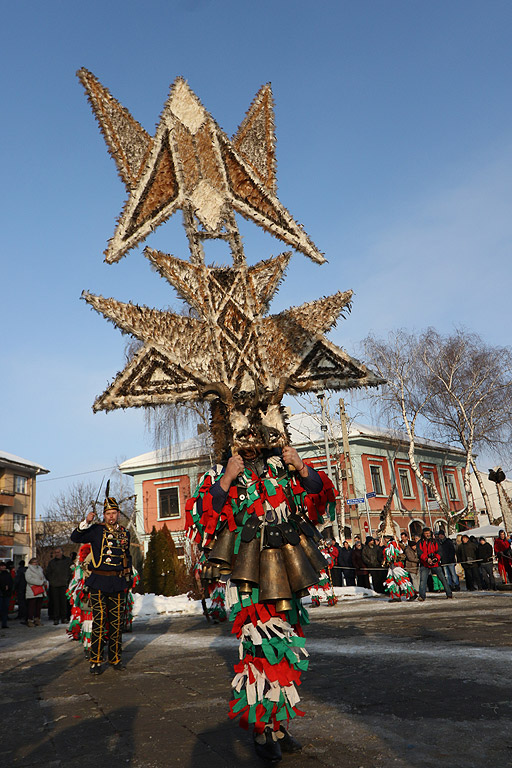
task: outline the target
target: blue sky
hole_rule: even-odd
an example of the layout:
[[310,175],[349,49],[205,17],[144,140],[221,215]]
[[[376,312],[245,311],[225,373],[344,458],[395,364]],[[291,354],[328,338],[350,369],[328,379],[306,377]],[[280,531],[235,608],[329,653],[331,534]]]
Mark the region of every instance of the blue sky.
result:
[[[3,352],[1,448],[47,466],[51,480],[38,484],[38,512],[73,479],[56,479],[102,468],[153,448],[139,411],[92,415],[91,404],[124,365],[124,337],[79,299],[82,289],[161,308],[176,305],[175,297],[137,248],[116,265],[105,265],[102,254],[126,195],[74,72],[83,65],[92,71],[151,133],[173,80],[182,74],[228,135],[235,132],[260,84],[271,81],[275,98],[279,197],[329,260],[321,267],[297,253],[273,305],[274,311],[349,287],[355,291],[353,312],[330,336],[338,344],[358,355],[358,342],[371,331],[383,335],[397,327],[420,330],[431,324],[446,333],[459,324],[479,333],[489,344],[508,345],[511,322],[510,267],[512,173],[511,2],[365,0],[346,2],[177,0],[10,3],[3,8],[0,35],[3,108],[0,136],[2,159],[2,255]],[[247,258],[252,263],[287,249],[251,224],[241,223]],[[187,245],[179,214],[145,242],[187,259]]]

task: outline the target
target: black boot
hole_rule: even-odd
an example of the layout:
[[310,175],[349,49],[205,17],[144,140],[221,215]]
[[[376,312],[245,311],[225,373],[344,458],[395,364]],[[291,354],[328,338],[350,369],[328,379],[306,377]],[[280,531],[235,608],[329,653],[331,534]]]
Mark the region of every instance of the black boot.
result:
[[293,737],[290,733],[281,726],[280,732],[284,734],[283,738],[278,738],[278,742],[281,748],[282,752],[289,753],[296,753],[302,750],[302,746],[298,740]]
[[94,664],[94,663],[90,665],[90,673],[93,675],[101,675],[102,673],[102,668],[101,664]]
[[254,745],[257,756],[268,762],[274,763],[279,762],[282,758],[280,743],[283,740],[274,741],[272,737],[272,730],[266,727],[264,731],[265,739],[265,743],[260,744],[254,739]]

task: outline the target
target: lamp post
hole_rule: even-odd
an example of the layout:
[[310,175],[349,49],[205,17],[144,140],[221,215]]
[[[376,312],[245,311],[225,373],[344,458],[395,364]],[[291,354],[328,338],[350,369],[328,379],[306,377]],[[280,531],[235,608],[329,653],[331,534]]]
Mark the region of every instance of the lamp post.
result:
[[[334,486],[332,471],[328,433],[327,419],[326,414],[325,393],[321,390],[317,395],[321,408],[321,430],[323,433],[327,467],[327,474]],[[333,522],[333,528],[336,540],[340,540],[337,514],[335,512],[335,519]]]

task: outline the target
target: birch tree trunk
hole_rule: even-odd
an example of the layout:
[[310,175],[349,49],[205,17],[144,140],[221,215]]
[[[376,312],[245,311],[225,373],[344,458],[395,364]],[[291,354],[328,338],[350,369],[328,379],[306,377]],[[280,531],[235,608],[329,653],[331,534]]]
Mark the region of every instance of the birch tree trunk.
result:
[[471,466],[473,470],[477,482],[483,498],[486,510],[492,525],[499,525],[500,521],[500,518],[495,518],[492,509],[487,491],[484,485],[479,472],[476,466],[476,461],[475,463],[474,457],[471,456]]

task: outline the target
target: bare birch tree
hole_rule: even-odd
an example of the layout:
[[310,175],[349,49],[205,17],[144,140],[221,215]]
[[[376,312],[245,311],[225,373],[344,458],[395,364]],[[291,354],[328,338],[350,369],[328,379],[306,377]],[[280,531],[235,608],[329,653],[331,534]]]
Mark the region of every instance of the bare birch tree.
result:
[[[468,505],[473,497],[470,482],[471,468],[479,484],[488,514],[492,518],[492,510],[487,493],[476,468],[475,451],[483,448],[493,450],[504,456],[510,450],[512,431],[512,354],[511,349],[486,345],[478,335],[460,329],[445,337],[430,328],[418,336],[401,330],[391,334],[387,342],[378,340],[370,336],[363,342],[367,356],[380,374],[387,379],[388,384],[379,395],[381,412],[387,415],[390,421],[401,421],[409,436],[411,466],[422,483],[430,488],[444,513],[446,505],[434,485],[423,478],[414,461],[414,440],[417,421],[421,417],[429,435],[462,448],[466,457],[464,481]],[[446,517],[452,528],[457,519],[452,515]],[[500,520],[493,517],[492,522],[496,523]]]
[[409,440],[408,455],[411,468],[422,485],[430,490],[447,522],[449,533],[453,530],[456,522],[464,514],[465,509],[453,515],[434,482],[422,474],[416,460],[416,430],[418,421],[425,413],[428,405],[437,392],[433,382],[424,375],[423,357],[416,336],[402,329],[390,334],[387,341],[377,339],[370,335],[363,342],[365,358],[376,372],[388,382],[374,397],[380,411],[390,425],[396,429],[405,428]]
[[[467,459],[465,478],[466,493],[470,499],[470,480],[469,467],[473,468],[488,514],[492,518],[492,510],[489,499],[476,465],[475,450],[484,448],[493,450],[502,455],[510,448],[512,429],[512,354],[511,349],[486,345],[478,335],[461,329],[448,336],[441,336],[435,329],[429,328],[418,340],[428,386],[436,392],[426,405],[424,414],[433,428],[433,433],[442,439],[461,446],[466,453]],[[495,517],[492,522],[497,525],[501,520]]]

